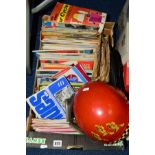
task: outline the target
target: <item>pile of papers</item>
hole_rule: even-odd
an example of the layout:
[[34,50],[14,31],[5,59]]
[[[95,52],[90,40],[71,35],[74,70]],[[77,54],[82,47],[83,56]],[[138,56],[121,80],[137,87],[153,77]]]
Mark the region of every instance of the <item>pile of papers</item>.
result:
[[38,119],[34,118],[36,119],[32,119],[32,127],[35,131],[40,132],[54,133],[69,134],[83,134],[79,129],[73,126],[68,122],[64,119],[54,120],[45,119],[47,120],[43,119]]

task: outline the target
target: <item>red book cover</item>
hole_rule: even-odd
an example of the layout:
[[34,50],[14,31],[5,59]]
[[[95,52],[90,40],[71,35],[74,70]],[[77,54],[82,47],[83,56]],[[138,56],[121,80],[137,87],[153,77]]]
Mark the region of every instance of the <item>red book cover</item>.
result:
[[81,73],[87,81],[90,81],[90,79],[88,75],[86,73],[83,68],[80,64],[78,64],[74,66],[81,72]]
[[51,21],[56,22],[68,24],[83,25],[90,26],[103,29],[107,14],[106,13],[93,10],[85,8],[77,7],[79,6],[74,6],[67,4],[60,3],[58,2],[53,10],[51,14]]
[[78,61],[78,65],[79,63],[84,69],[85,70],[93,70],[94,62],[95,61]]
[[63,75],[64,76],[71,82],[81,82],[85,83],[91,80],[90,79],[89,77],[84,70],[81,65],[78,64],[74,66],[71,66],[57,73],[53,76],[51,77],[53,78],[57,78]]
[[56,78],[64,74],[71,69],[71,66],[57,73],[53,76],[52,77],[52,78]]

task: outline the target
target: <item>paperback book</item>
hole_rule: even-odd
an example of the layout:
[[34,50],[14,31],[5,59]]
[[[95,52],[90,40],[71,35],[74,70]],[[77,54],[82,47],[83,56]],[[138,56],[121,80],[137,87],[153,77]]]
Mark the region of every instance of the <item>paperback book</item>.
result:
[[66,117],[65,107],[65,103],[66,99],[70,98],[74,93],[74,91],[72,87],[70,85],[67,79],[63,76],[62,76],[53,82],[51,84],[40,91],[27,98],[27,102],[34,112],[38,118],[51,119],[61,119]]
[[90,81],[90,78],[89,77],[84,70],[81,65],[78,64],[72,67],[67,68],[57,73],[53,76],[51,77],[53,78],[57,78],[63,75],[71,82],[80,82],[85,83]]
[[82,29],[81,25],[85,25],[84,29],[85,28],[86,29],[90,27],[91,27],[93,31],[93,29],[97,30],[96,29],[100,32],[103,30],[104,24],[105,23],[107,14],[106,13],[93,10],[76,6],[71,5],[67,4],[65,4],[57,2],[57,3],[51,14],[50,19],[53,23],[53,27],[55,23],[62,23],[58,25],[60,26],[58,27],[64,27],[63,23],[67,24],[71,24],[71,26],[76,28],[77,30],[78,28]]

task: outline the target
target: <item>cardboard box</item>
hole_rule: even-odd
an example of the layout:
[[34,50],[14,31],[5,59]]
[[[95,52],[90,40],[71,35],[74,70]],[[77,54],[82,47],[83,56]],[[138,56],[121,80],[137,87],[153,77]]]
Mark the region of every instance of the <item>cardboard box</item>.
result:
[[[124,141],[120,141],[119,143],[113,144],[104,144],[100,142],[94,141],[89,138],[85,135],[84,134],[80,135],[76,135],[58,134],[46,133],[36,132],[32,130],[31,126],[32,120],[35,116],[34,112],[30,109],[28,119],[27,117],[27,122],[26,141],[26,146],[30,148],[42,148],[42,149],[46,148],[51,149],[71,149],[90,150],[112,150],[110,149],[118,150],[119,149],[123,150],[125,146],[124,143]],[[104,27],[103,35],[108,38],[109,42],[107,43],[110,44],[113,46],[113,31],[114,23],[113,23],[110,22],[105,24],[105,29]],[[68,120],[72,123],[70,119],[70,116],[71,110],[68,105],[67,112],[67,116]],[[34,87],[34,91],[35,93],[36,85],[36,78],[35,76]],[[37,63],[37,69],[39,66],[39,60]],[[96,64],[99,65],[101,64]]]

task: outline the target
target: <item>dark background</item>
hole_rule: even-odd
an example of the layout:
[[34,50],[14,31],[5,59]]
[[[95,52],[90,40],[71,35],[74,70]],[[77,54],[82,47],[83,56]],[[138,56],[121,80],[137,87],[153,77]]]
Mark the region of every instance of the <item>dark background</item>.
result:
[[[117,23],[118,19],[123,7],[126,0],[59,0],[59,2],[62,2],[78,6],[92,9],[105,12],[107,13],[107,21],[109,21],[116,22],[115,29],[114,38],[116,41],[119,36],[119,33],[117,27]],[[89,151],[69,150],[58,150],[38,149],[27,148],[26,153],[27,151],[27,155],[58,155],[60,154],[65,155],[69,154],[70,155],[77,155],[75,154],[82,155],[87,155],[91,154],[95,155],[99,155],[103,154],[108,155],[128,155],[129,153],[129,146],[127,145],[125,149],[126,150],[119,150],[113,151],[115,150],[107,151]],[[31,44],[30,43],[31,50],[40,48],[39,47],[39,37],[41,25],[41,19],[42,15],[47,14],[49,14],[56,3],[57,1],[55,0],[38,13],[31,15],[30,18]],[[36,58],[31,51],[30,55],[31,65],[31,74],[26,74],[26,97],[30,96],[32,94],[33,90],[34,79],[36,62]],[[41,2],[44,0],[33,0],[31,4],[30,2],[30,7],[32,8],[36,6]],[[29,107],[30,106],[26,105],[26,118],[28,115]]]

